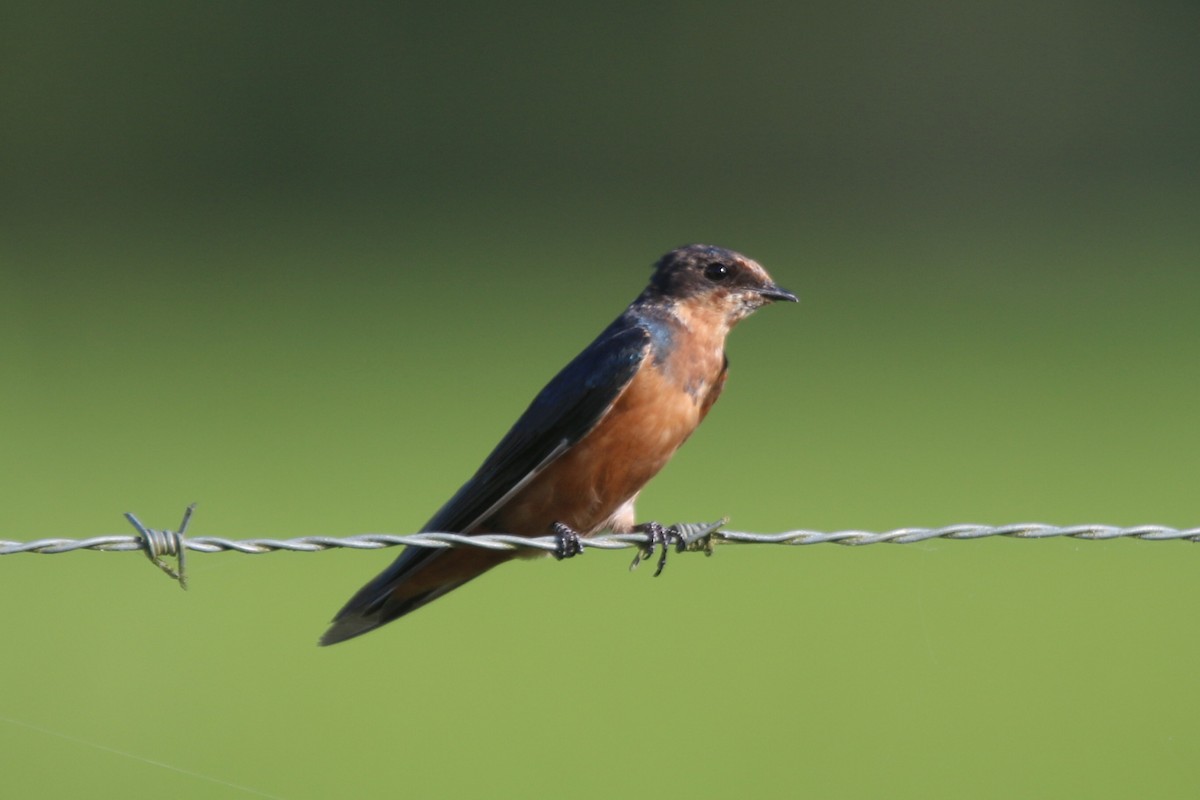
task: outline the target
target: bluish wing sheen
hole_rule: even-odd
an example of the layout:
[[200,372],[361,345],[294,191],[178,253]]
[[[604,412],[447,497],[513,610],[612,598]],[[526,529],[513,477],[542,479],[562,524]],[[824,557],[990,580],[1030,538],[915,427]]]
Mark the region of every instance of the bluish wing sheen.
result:
[[[438,532],[470,532],[514,492],[594,428],[635,375],[649,350],[651,335],[628,311],[608,327],[598,338],[565,367],[542,390],[469,481],[434,516],[422,530]],[[435,599],[462,583],[449,584],[436,591],[398,601],[389,601],[394,590],[432,560],[446,555],[448,551],[410,546],[378,576],[360,589],[339,612],[322,642],[328,644],[356,636]]]
[[543,469],[567,448],[586,435],[599,421],[632,379],[648,351],[649,333],[624,314],[553,378],[495,448],[476,473],[432,518],[422,530],[441,532],[468,532],[511,493]]

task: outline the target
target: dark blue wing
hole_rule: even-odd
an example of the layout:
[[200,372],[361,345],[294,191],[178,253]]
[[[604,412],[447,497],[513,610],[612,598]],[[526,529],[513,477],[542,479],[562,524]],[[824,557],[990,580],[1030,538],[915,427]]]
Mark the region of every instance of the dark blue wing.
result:
[[469,481],[436,513],[422,530],[442,532],[468,532],[594,427],[633,378],[648,351],[651,334],[628,315],[622,315],[590,345],[557,374],[538,395]]
[[[470,532],[521,488],[596,426],[634,377],[650,349],[652,335],[628,310],[549,382],[488,457],[472,478],[436,513],[423,530],[441,532]],[[435,588],[408,595],[400,588],[416,573],[444,557],[454,558],[455,552],[410,546],[386,569],[358,591],[342,609],[321,641],[325,645],[355,637],[438,598],[485,570],[486,565]]]

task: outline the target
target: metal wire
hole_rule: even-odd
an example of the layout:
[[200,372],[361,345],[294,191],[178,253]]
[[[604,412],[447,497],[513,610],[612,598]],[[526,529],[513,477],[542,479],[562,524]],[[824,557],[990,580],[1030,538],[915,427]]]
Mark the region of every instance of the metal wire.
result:
[[[178,532],[147,528],[131,513],[125,516],[139,533],[99,536],[82,539],[51,538],[24,542],[0,540],[0,556],[21,553],[55,554],[81,550],[118,551],[142,551],[160,568],[186,588],[184,553],[189,550],[210,553],[224,551],[253,554],[282,551],[315,552],[342,548],[372,550],[400,545],[436,548],[470,547],[501,551],[531,548],[553,553],[561,544],[555,536],[525,537],[504,534],[468,535],[453,533],[423,533],[406,535],[368,534],[341,537],[310,536],[287,539],[262,538],[235,540],[216,537],[184,537],[195,505],[187,508]],[[936,528],[909,527],[883,532],[849,530],[830,532],[796,530],[775,534],[760,534],[723,529],[723,520],[711,523],[687,523],[673,526],[675,549],[710,553],[716,544],[768,544],[798,546],[821,544],[856,546],[875,544],[910,544],[935,539],[971,540],[997,536],[1022,539],[1040,539],[1060,537],[1089,540],[1130,538],[1148,541],[1200,541],[1200,528],[1181,529],[1154,525],[1123,527],[1104,525],[1057,526],[1040,523],[1021,523],[999,526],[960,524]],[[583,547],[604,550],[638,548],[641,553],[662,542],[645,533],[601,535],[580,540]],[[174,569],[164,561],[166,556],[178,559]]]

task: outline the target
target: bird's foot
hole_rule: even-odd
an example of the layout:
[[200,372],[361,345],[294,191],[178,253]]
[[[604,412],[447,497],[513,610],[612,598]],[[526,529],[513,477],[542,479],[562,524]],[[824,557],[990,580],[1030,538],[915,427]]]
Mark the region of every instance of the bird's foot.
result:
[[582,554],[584,550],[581,540],[580,534],[569,526],[561,522],[555,522],[552,527],[557,541],[556,549],[551,553],[557,560],[561,560]]
[[654,574],[655,578],[661,574],[666,564],[668,554],[671,543],[675,544],[677,552],[683,552],[686,544],[677,526],[663,527],[660,523],[651,521],[634,527],[634,531],[646,534],[649,538],[644,547],[639,549],[630,566],[631,570],[635,569],[643,559],[649,559],[653,556],[656,545],[661,547],[661,552]]

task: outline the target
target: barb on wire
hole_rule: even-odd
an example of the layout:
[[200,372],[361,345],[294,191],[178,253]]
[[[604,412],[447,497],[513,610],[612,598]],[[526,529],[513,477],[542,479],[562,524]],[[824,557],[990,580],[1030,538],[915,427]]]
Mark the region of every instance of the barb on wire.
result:
[[[125,517],[135,528],[141,536],[141,543],[148,558],[166,574],[177,581],[182,589],[187,589],[185,565],[186,541],[184,537],[196,504],[192,503],[186,508],[178,532],[146,528],[132,512],[126,512]],[[163,560],[164,556],[175,556],[178,565],[174,569]]]
[[[55,554],[79,550],[120,551],[142,551],[156,565],[186,588],[184,553],[189,550],[208,553],[224,551],[254,554],[282,551],[313,552],[342,548],[372,550],[400,545],[436,548],[470,547],[501,551],[531,548],[553,553],[560,544],[556,536],[526,537],[504,534],[469,535],[432,532],[406,535],[368,534],[341,537],[310,536],[287,539],[262,538],[235,540],[216,537],[184,537],[196,504],[187,507],[178,532],[147,528],[131,512],[125,515],[138,534],[100,536],[82,539],[44,539],[24,542],[0,540],[0,556],[21,553]],[[997,536],[1021,539],[1040,539],[1060,537],[1088,540],[1135,539],[1147,541],[1200,541],[1200,527],[1183,529],[1154,525],[1123,527],[1104,525],[1057,526],[1040,523],[1022,523],[999,526],[960,524],[936,528],[909,527],[883,532],[851,530],[832,532],[796,530],[773,534],[758,534],[724,529],[725,520],[709,523],[684,523],[669,528],[677,551],[702,551],[711,555],[716,544],[770,544],[794,546],[825,544],[856,546],[875,544],[910,544],[935,539],[971,540]],[[645,533],[599,535],[581,539],[582,547],[605,550],[637,548],[640,553],[633,566],[660,540]],[[163,558],[177,558],[177,567],[171,568]]]

